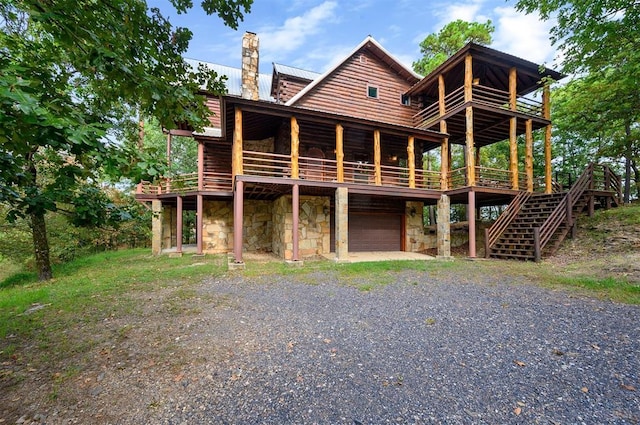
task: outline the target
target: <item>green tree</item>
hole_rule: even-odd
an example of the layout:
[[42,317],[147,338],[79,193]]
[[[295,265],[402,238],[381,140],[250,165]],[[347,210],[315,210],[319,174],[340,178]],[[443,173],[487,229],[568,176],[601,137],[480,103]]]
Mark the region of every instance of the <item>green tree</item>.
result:
[[[224,93],[224,84],[215,73],[203,67],[193,71],[182,59],[192,35],[188,29],[172,27],[156,8],[148,10],[145,0],[116,0],[96,2],[92,0],[0,0],[0,193],[0,201],[9,206],[8,218],[28,217],[31,227],[36,265],[41,280],[52,278],[45,218],[46,212],[67,208],[68,215],[74,224],[90,224],[114,218],[106,207],[108,200],[97,185],[101,171],[121,169],[138,153],[133,149],[121,149],[109,141],[110,130],[140,114],[155,117],[162,126],[173,129],[178,122],[199,130],[206,122],[208,111],[198,91],[203,84],[213,93]],[[203,0],[202,5],[206,13],[217,13],[233,29],[250,8],[252,0]],[[171,0],[181,14],[193,6],[191,0]],[[138,167],[138,179],[148,170],[155,174],[153,167]]]
[[427,36],[420,44],[420,49],[423,56],[421,59],[413,63],[413,69],[417,72],[423,75],[427,75],[460,49],[470,42],[485,45],[491,44],[492,40],[492,33],[496,30],[489,19],[486,23],[468,22],[461,20],[457,20],[451,22],[446,25],[437,33],[433,33]]
[[551,31],[551,40],[563,53],[563,70],[568,73],[578,73],[580,89],[574,93],[581,102],[570,100],[566,104],[568,116],[584,114],[585,118],[575,122],[571,131],[582,135],[581,125],[588,123],[594,134],[605,135],[609,140],[602,140],[597,152],[602,156],[612,158],[624,158],[625,176],[625,202],[630,202],[633,170],[637,189],[640,178],[639,166],[640,154],[640,94],[637,89],[637,83],[640,79],[640,31],[640,9],[636,0],[518,0],[516,8],[527,13],[538,12],[543,19],[555,18],[557,22]]

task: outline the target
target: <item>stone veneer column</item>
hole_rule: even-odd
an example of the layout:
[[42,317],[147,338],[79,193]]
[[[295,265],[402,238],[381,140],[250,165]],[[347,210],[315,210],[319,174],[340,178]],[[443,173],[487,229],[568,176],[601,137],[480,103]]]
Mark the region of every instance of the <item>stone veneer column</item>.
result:
[[152,255],[159,255],[162,251],[162,204],[160,200],[153,200],[152,203]]
[[348,250],[348,189],[345,187],[340,187],[336,189],[335,202],[335,249],[336,253],[335,262],[347,262],[349,257]]
[[259,99],[258,77],[259,63],[259,41],[256,33],[246,32],[243,37],[242,44],[242,68],[241,72],[242,76],[242,98],[246,99],[255,100]]
[[441,197],[437,204],[437,258],[451,258],[451,244],[450,239],[451,235],[450,224],[450,200],[448,195],[441,195]]

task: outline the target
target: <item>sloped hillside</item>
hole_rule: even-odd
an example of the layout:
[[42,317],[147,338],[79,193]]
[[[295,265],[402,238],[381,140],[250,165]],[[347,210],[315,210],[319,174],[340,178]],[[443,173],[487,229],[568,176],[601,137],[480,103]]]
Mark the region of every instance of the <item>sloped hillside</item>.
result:
[[578,231],[575,239],[566,239],[556,256],[550,258],[545,261],[558,266],[565,266],[567,271],[582,275],[589,274],[599,278],[612,277],[625,279],[631,282],[640,284],[640,202],[629,205],[608,210],[600,210],[592,217],[580,216],[578,223]]

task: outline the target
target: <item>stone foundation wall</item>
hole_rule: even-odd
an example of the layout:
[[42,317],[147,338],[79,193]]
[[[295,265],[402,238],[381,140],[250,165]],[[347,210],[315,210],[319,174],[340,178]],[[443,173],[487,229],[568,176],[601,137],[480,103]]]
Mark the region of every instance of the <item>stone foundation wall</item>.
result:
[[226,253],[233,250],[233,201],[209,201],[205,200],[203,203],[203,251],[210,254]]
[[[205,201],[203,205],[203,250],[207,253],[224,253],[233,251],[233,201]],[[272,203],[267,201],[245,200],[243,214],[243,252],[270,252],[272,243]]]
[[[330,197],[300,196],[299,229],[299,251],[301,258],[330,252],[330,216],[323,211],[330,209]],[[273,204],[272,220],[273,224],[272,241],[272,249],[275,254],[286,260],[293,259],[293,236],[292,199],[291,195],[286,195],[277,199]]]
[[[423,252],[428,249],[435,248],[436,246],[436,237],[432,234],[425,234],[423,220],[423,210],[424,204],[421,202],[406,202],[405,231],[405,250],[409,252]],[[410,212],[414,207],[416,212],[414,217],[411,216]]]

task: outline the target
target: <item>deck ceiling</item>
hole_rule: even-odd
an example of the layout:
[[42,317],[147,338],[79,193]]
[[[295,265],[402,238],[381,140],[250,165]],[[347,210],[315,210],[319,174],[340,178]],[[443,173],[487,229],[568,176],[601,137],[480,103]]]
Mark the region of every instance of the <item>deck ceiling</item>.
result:
[[342,116],[280,105],[269,104],[264,102],[254,102],[232,98],[224,98],[230,102],[225,104],[224,113],[225,132],[222,137],[231,140],[235,125],[234,103],[240,103],[243,110],[243,122],[242,135],[244,140],[261,140],[277,136],[279,131],[289,131],[290,116],[296,116],[300,130],[300,141],[302,146],[316,146],[326,151],[334,152],[336,141],[335,124],[342,124],[344,131],[344,137],[345,155],[349,152],[373,152],[373,135],[374,129],[379,129],[381,133],[381,143],[384,153],[405,158],[409,135],[415,137],[415,150],[418,157],[423,152],[440,147],[444,135],[434,130],[423,130],[369,121],[350,117]]
[[[474,145],[480,147],[486,146],[504,140],[509,139],[509,131],[511,114],[507,111],[498,108],[482,107],[474,107],[473,112]],[[460,112],[451,116],[446,119],[447,126],[447,130],[450,135],[450,143],[464,145],[466,142],[466,119],[464,107]],[[548,121],[541,119],[532,119],[532,129],[535,130],[546,127]],[[526,130],[526,126],[525,119],[517,119],[517,135],[525,134]]]

